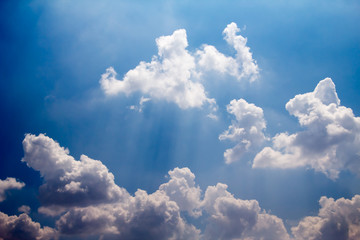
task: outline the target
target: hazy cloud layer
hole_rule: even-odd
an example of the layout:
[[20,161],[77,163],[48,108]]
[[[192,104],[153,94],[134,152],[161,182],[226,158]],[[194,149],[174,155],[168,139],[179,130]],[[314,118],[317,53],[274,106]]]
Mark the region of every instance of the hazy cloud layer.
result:
[[1,212],[0,213],[0,239],[11,240],[23,239],[34,240],[45,240],[56,239],[57,235],[57,231],[49,227],[41,228],[40,224],[32,221],[28,215],[24,213],[19,216],[9,216]]
[[208,97],[203,85],[201,82],[203,74],[208,71],[215,71],[224,74],[228,74],[239,79],[248,78],[251,82],[258,77],[259,71],[258,67],[250,52],[250,48],[246,46],[247,39],[236,33],[240,32],[235,23],[231,23],[224,30],[224,38],[236,51],[236,57],[232,58],[221,53],[213,46],[205,45],[200,49],[192,53],[187,50],[188,44],[187,37],[185,29],[176,30],[172,35],[166,36],[162,36],[156,39],[156,43],[158,48],[158,55],[152,57],[151,62],[145,62],[141,61],[138,66],[126,73],[121,81],[116,78],[117,72],[110,66],[101,77],[100,83],[102,88],[106,95],[115,95],[121,93],[129,95],[135,92],[140,92],[146,96],[156,99],[160,99],[175,103],[182,109],[197,107],[201,107],[205,104],[209,104],[211,107],[215,107],[215,100]]
[[340,101],[337,95],[334,84],[330,78],[326,78],[318,84],[313,92],[297,95],[286,104],[286,108],[290,114],[298,118],[300,124],[305,130],[293,134],[283,133],[278,134],[272,139],[273,145],[265,148],[255,157],[253,167],[265,167],[282,168],[311,167],[317,171],[322,172],[330,178],[335,180],[341,170],[349,170],[359,175],[360,173],[360,157],[359,153],[360,139],[360,118],[354,116],[353,111],[349,108],[340,105]]
[[266,127],[266,123],[264,119],[263,112],[261,108],[247,102],[243,99],[235,100],[234,98],[227,107],[227,112],[235,116],[235,120],[233,120],[231,125],[229,126],[228,130],[224,131],[219,137],[220,140],[230,140],[236,143],[235,147],[226,150],[224,154],[225,162],[228,164],[239,160],[243,154],[251,149],[251,147],[258,146],[266,139],[263,132]]
[[13,189],[20,189],[24,187],[25,185],[24,183],[20,182],[19,182],[14,178],[8,177],[4,180],[0,180],[0,202],[4,201],[6,198],[6,191]]

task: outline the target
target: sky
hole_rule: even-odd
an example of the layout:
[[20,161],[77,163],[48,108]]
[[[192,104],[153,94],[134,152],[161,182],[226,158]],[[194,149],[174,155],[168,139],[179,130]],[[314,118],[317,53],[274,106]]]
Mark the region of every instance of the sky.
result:
[[360,63],[360,4],[356,0],[310,1],[255,0],[251,1],[164,1],[109,1],[51,1],[38,0],[34,1],[0,1],[0,124],[0,239],[293,239],[360,239]]

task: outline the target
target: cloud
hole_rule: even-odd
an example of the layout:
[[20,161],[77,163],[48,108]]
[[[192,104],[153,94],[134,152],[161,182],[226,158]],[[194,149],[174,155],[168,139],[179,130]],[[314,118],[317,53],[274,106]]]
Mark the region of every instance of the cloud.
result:
[[23,205],[19,207],[18,210],[20,212],[28,214],[30,213],[31,209],[30,207],[26,205]]
[[235,77],[239,80],[243,79],[247,79],[251,82],[257,79],[259,75],[259,68],[256,62],[253,58],[249,48],[246,44],[248,40],[242,36],[236,34],[241,31],[233,21],[223,30],[224,38],[228,44],[234,48],[236,52],[236,58],[226,56],[218,51],[215,47],[210,45],[204,44],[202,49],[197,51],[197,55],[199,58],[198,65],[203,69],[209,71],[216,71],[223,74],[228,74]]
[[[113,176],[101,162],[82,156],[79,162],[70,156],[68,150],[62,147],[52,139],[42,134],[38,136],[27,134],[23,142],[24,150],[24,161],[31,167],[40,172],[44,179],[44,184],[40,187],[39,196],[42,206],[38,211],[54,216],[59,215],[56,225],[57,232],[64,235],[83,236],[97,235],[104,236],[108,239],[143,239],[146,235],[146,239],[212,239],[209,237],[220,239],[227,239],[244,237],[257,239],[263,237],[265,240],[267,235],[275,237],[271,239],[288,239],[282,220],[261,210],[256,200],[242,200],[236,198],[226,190],[228,186],[220,183],[215,186],[209,186],[203,197],[200,188],[195,182],[195,175],[187,168],[175,168],[169,172],[169,180],[159,186],[158,190],[150,194],[140,189],[132,196],[114,183]],[[186,211],[189,218],[200,218],[208,224],[203,233],[193,225],[187,222],[183,216]],[[218,231],[212,232],[220,226],[222,226]],[[94,187],[101,188],[95,191]]]
[[9,177],[4,180],[0,180],[0,202],[4,201],[6,198],[6,191],[10,190],[11,189],[20,189],[24,187],[25,185],[24,183],[20,182],[19,182],[14,178]]
[[[101,162],[82,156],[79,162],[70,156],[68,150],[62,147],[52,139],[42,134],[38,136],[27,134],[23,142],[25,154],[23,160],[31,167],[39,171],[44,179],[44,183],[40,188],[40,200],[44,205],[40,209],[44,213],[51,213],[56,219],[56,229],[46,227],[41,228],[39,223],[34,223],[25,212],[19,216],[9,216],[0,212],[0,238],[11,239],[19,239],[30,236],[26,239],[52,239],[59,235],[76,236],[84,238],[95,235],[109,239],[237,239],[254,240],[258,239],[271,240],[286,240],[291,239],[284,226],[282,219],[270,214],[261,208],[257,200],[245,200],[237,198],[227,190],[228,185],[219,183],[214,186],[208,186],[204,194],[195,182],[195,174],[187,168],[175,168],[169,172],[169,180],[159,186],[158,190],[150,194],[143,190],[139,189],[132,196],[125,190],[115,184],[113,176]],[[291,229],[295,239],[358,239],[360,235],[358,227],[360,223],[360,195],[356,195],[352,200],[321,197],[320,202],[321,208],[318,215],[306,217],[300,221],[298,225]],[[197,217],[206,226],[201,230],[186,220]],[[21,206],[18,211],[29,212],[28,206]],[[44,189],[48,190],[47,195],[43,194]],[[330,99],[331,95],[326,95],[326,99]],[[184,212],[189,213],[185,219]],[[101,188],[95,191],[95,187]],[[54,215],[55,211],[59,216]]]
[[[62,147],[52,139],[43,134],[37,135],[27,134],[23,142],[24,154],[22,161],[26,162],[28,166],[38,171],[44,179],[44,183],[39,190],[39,199],[43,205],[38,211],[50,215],[62,215],[56,224],[60,233],[69,235],[106,234],[115,235],[121,239],[141,239],[144,235],[151,239],[198,239],[199,231],[194,226],[187,224],[180,215],[180,209],[177,203],[171,200],[165,191],[175,186],[172,181],[161,188],[165,190],[160,190],[152,194],[148,194],[142,190],[138,190],[133,198],[125,189],[121,188],[114,183],[114,177],[100,161],[94,160],[82,155],[79,162],[69,155],[69,150]],[[178,180],[182,177],[191,185],[192,172],[185,169],[176,169],[169,172],[172,179]],[[186,197],[191,198],[191,186],[181,205],[187,208]],[[176,198],[176,196],[169,193],[169,195]]]
[[355,195],[351,200],[342,198],[335,201],[333,198],[321,197],[319,202],[321,207],[317,216],[309,216],[301,220],[299,224],[291,229],[295,238],[301,240],[305,239],[308,240],[330,240],[347,239],[351,240],[360,239],[360,195]]
[[173,170],[169,171],[170,180],[166,183],[160,185],[159,190],[163,191],[169,196],[171,200],[176,202],[179,206],[182,211],[187,211],[191,215],[196,217],[201,215],[201,211],[198,209],[200,202],[201,191],[199,186],[195,186],[195,175],[191,172],[189,168],[176,168]]
[[38,240],[57,239],[57,231],[52,228],[48,227],[41,228],[40,224],[32,221],[28,215],[24,213],[18,216],[9,216],[1,212],[0,213],[0,239],[13,240],[21,239]]
[[122,202],[95,207],[77,208],[73,209],[61,217],[57,224],[58,229],[63,233],[68,234],[109,234],[109,238],[124,239],[199,239],[200,231],[193,226],[188,224],[180,217],[180,210],[178,206],[175,202],[169,200],[169,197],[162,191],[157,191],[151,195],[142,190],[138,190],[134,197],[130,197],[126,203]]
[[243,154],[253,147],[258,146],[266,139],[263,132],[266,127],[266,123],[264,119],[263,112],[261,108],[254,105],[248,103],[243,99],[235,100],[234,98],[227,107],[227,112],[235,116],[235,119],[229,127],[228,130],[224,131],[219,137],[220,140],[230,140],[237,143],[234,147],[226,150],[224,154],[225,162],[228,164],[239,160]]
[[130,109],[140,112],[142,112],[144,107],[144,103],[145,103],[151,100],[151,98],[146,98],[142,96],[140,99],[138,106],[134,105],[132,105],[131,104]]
[[181,29],[175,31],[171,36],[162,36],[156,39],[158,50],[158,56],[153,56],[151,63],[142,62],[134,69],[127,72],[121,81],[116,79],[116,72],[112,67],[108,68],[101,78],[100,82],[102,88],[107,95],[114,95],[121,92],[129,95],[135,92],[140,92],[155,99],[163,99],[167,101],[176,103],[179,107],[183,109],[195,107],[201,107],[205,102],[214,103],[214,100],[207,97],[203,86],[200,82],[196,82],[192,80],[196,74],[196,67],[195,58],[185,49],[188,45],[185,29]]
[[206,191],[204,199],[202,204],[204,208],[210,216],[204,234],[204,239],[273,239],[282,240],[289,239],[289,236],[283,224],[282,220],[261,210],[259,203],[255,200],[248,200],[236,199],[232,194],[227,191],[227,185],[219,183],[215,186],[209,186]]
[[257,64],[253,59],[249,47],[246,46],[246,39],[240,35],[237,35],[238,29],[235,23],[231,23],[224,30],[225,39],[236,51],[236,58],[226,56],[218,51],[215,47],[208,45],[203,45],[202,49],[196,51],[192,53],[187,50],[188,44],[186,32],[184,29],[175,30],[172,35],[166,36],[162,36],[156,39],[156,43],[158,48],[158,56],[153,56],[150,62],[141,61],[138,66],[126,73],[121,81],[116,78],[117,72],[110,66],[105,73],[101,76],[100,83],[102,89],[106,95],[115,95],[121,93],[129,95],[135,92],[139,92],[154,99],[160,99],[175,103],[182,109],[201,107],[207,103],[212,109],[216,104],[215,100],[208,97],[201,80],[201,76],[207,71],[215,71],[224,74],[226,73],[239,79],[247,78],[251,81],[256,79],[259,72]]
[[69,155],[69,150],[62,147],[52,139],[42,134],[37,136],[27,133],[23,141],[24,155],[22,161],[27,163],[27,165],[35,170],[39,171],[45,182],[39,189],[39,197],[43,207],[40,211],[57,214],[55,210],[61,210],[65,208],[79,206],[86,206],[96,204],[111,202],[115,202],[128,197],[127,191],[121,188],[114,183],[114,177],[103,164],[99,161],[91,159],[85,155],[81,155],[80,161],[75,160],[72,156]]
[[272,147],[266,147],[254,158],[253,168],[263,168],[267,167],[278,168],[283,168],[310,167],[318,171],[323,173],[328,177],[334,180],[338,178],[339,172],[343,170],[349,170],[360,176],[360,158],[358,145],[360,145],[360,117],[355,117],[352,110],[341,105],[335,89],[335,85],[330,78],[326,78],[318,84],[313,92],[297,95],[286,104],[286,108],[290,114],[298,118],[300,124],[305,130],[293,134],[283,133],[277,134],[272,140]]
[[[196,240],[203,239],[209,240],[213,239],[278,240],[287,240],[291,239],[281,219],[261,209],[257,200],[245,200],[237,198],[227,190],[227,184],[218,183],[214,186],[208,186],[204,194],[195,182],[195,174],[191,172],[189,168],[176,168],[169,171],[169,180],[159,186],[158,190],[150,194],[143,190],[139,189],[132,196],[114,183],[113,176],[101,162],[84,157],[77,161],[69,155],[69,151],[50,138],[42,134],[38,136],[27,134],[23,142],[25,156],[22,160],[31,167],[39,171],[44,179],[44,184],[39,188],[50,190],[44,198],[40,190],[40,200],[46,204],[41,208],[43,213],[51,213],[56,219],[56,228],[45,227],[41,228],[40,224],[34,221],[26,214],[30,212],[30,207],[24,205],[19,207],[19,211],[26,212],[18,216],[10,216],[0,211],[0,239],[56,239],[62,235],[73,237],[87,238],[94,235],[105,239],[192,239]],[[358,239],[360,235],[358,227],[360,223],[360,195],[356,195],[351,200],[342,198],[337,200],[321,196],[320,203],[321,207],[317,216],[309,216],[302,219],[297,226],[290,228],[295,239]],[[84,200],[77,195],[81,193],[84,198],[91,198],[95,180],[101,182],[103,189],[95,200]],[[206,226],[201,230],[189,223],[187,219],[198,218]],[[187,218],[183,217],[184,212],[188,213]],[[330,99],[331,95],[326,95],[326,99]],[[55,195],[56,199],[47,195]]]

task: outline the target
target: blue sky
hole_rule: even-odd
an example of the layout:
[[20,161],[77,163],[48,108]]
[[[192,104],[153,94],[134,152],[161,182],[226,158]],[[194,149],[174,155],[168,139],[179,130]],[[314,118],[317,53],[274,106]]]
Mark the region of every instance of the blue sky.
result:
[[[88,1],[1,1],[0,6],[0,31],[1,67],[0,110],[1,114],[0,149],[0,215],[4,223],[11,221],[9,216],[23,217],[28,225],[38,221],[43,229],[29,228],[28,236],[67,239],[113,239],[171,238],[178,239],[256,239],[264,235],[271,239],[311,239],[299,228],[307,223],[305,217],[312,216],[325,239],[352,239],[360,236],[347,230],[360,224],[346,215],[347,208],[359,215],[360,174],[358,145],[360,141],[360,80],[360,30],[360,4],[356,1],[263,1],[250,1]],[[161,219],[163,213],[157,202],[165,203],[167,213],[173,217],[171,222],[157,226],[140,220],[146,215],[151,219]],[[103,217],[109,215],[107,208],[121,209],[134,217],[123,223],[119,220],[120,213],[110,220]],[[12,239],[25,226],[20,224],[16,229],[3,228],[0,237]],[[337,233],[329,232],[330,226],[337,221],[345,224]],[[92,232],[85,229],[98,221],[108,223]],[[91,223],[78,220],[82,213],[94,216]],[[132,210],[131,203],[140,201],[145,210]],[[320,209],[334,211],[332,217],[319,213]],[[80,160],[82,154],[101,162]],[[277,218],[274,224],[265,229],[266,221]],[[64,166],[56,160],[68,159],[74,157]],[[112,67],[117,76],[104,75]],[[227,149],[233,149],[233,155],[223,156]],[[236,212],[235,217],[226,215],[227,210]],[[210,229],[220,227],[217,236]],[[228,185],[226,192],[218,182]],[[71,153],[64,152],[61,147],[67,148]]]

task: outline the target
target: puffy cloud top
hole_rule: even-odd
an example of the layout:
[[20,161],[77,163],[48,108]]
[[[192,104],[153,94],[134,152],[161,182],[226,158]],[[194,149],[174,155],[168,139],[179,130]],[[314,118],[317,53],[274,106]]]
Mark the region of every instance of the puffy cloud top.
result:
[[193,216],[200,216],[201,212],[198,208],[200,203],[201,189],[197,186],[195,186],[195,175],[191,172],[189,168],[176,168],[173,170],[169,171],[170,180],[166,183],[160,185],[159,190],[163,191],[169,196],[171,200],[176,202],[179,206],[181,210],[186,211]]
[[224,154],[225,162],[228,164],[239,160],[244,153],[248,151],[252,147],[259,146],[266,138],[264,135],[263,131],[266,127],[266,123],[264,119],[263,112],[261,108],[254,105],[255,104],[248,103],[243,99],[235,100],[234,98],[227,107],[227,112],[235,116],[236,120],[232,122],[228,129],[222,133],[219,137],[220,140],[226,140],[228,139],[237,143],[235,147],[226,150]]
[[206,191],[204,199],[202,204],[204,208],[210,215],[208,224],[205,230],[204,239],[269,239],[273,240],[277,239],[286,240],[290,238],[283,224],[283,221],[275,216],[265,213],[266,212],[261,213],[261,208],[256,200],[246,200],[236,199],[232,194],[227,191],[227,185],[219,183],[215,186],[209,186]]
[[0,213],[0,239],[13,240],[23,239],[36,240],[48,240],[57,238],[57,231],[49,227],[41,228],[40,224],[32,221],[28,215],[24,213],[19,216],[9,216],[1,212]]
[[236,33],[240,32],[235,23],[230,23],[224,31],[225,39],[230,45],[234,47],[237,53],[235,58],[226,56],[218,51],[215,47],[208,45],[204,45],[201,49],[191,53],[186,49],[188,45],[186,31],[183,29],[175,30],[172,35],[166,36],[162,36],[156,39],[156,43],[158,48],[158,55],[153,57],[150,63],[141,61],[138,66],[126,73],[121,81],[116,78],[117,72],[110,66],[101,77],[100,83],[103,90],[107,95],[115,95],[119,93],[123,93],[129,95],[135,92],[140,92],[145,95],[155,99],[160,99],[175,103],[182,109],[201,107],[205,104],[207,104],[214,108],[215,100],[208,97],[202,83],[199,81],[201,76],[207,71],[215,71],[233,76],[239,79],[248,78],[252,81],[257,78],[259,72],[257,64],[253,59],[249,47],[246,46],[246,39]]
[[313,92],[297,95],[286,104],[286,109],[293,115],[298,118],[300,125],[306,129],[295,134],[281,133],[273,137],[273,148],[267,147],[255,156],[253,167],[263,167],[290,168],[308,166],[318,171],[322,172],[330,178],[335,180],[341,170],[347,169],[359,175],[360,173],[360,158],[358,145],[360,145],[360,118],[354,116],[353,111],[349,108],[340,105],[340,101],[337,95],[334,84],[329,77],[319,82],[319,83]]
[[[159,186],[158,190],[151,194],[139,189],[133,196],[115,184],[113,176],[100,161],[93,160],[83,155],[78,162],[70,155],[68,150],[62,147],[52,139],[42,134],[38,136],[27,134],[23,142],[25,154],[23,160],[29,166],[39,171],[44,178],[44,183],[40,188],[40,199],[43,205],[40,209],[42,213],[53,215],[57,214],[61,216],[56,222],[56,229],[60,234],[89,236],[94,235],[101,235],[108,239],[233,239],[237,238],[260,239],[288,239],[288,235],[281,219],[262,211],[257,201],[237,199],[227,191],[227,185],[219,183],[215,186],[209,186],[202,197],[200,187],[195,184],[195,174],[187,168],[175,168],[169,172],[169,181]],[[188,217],[204,217],[203,221],[208,225],[203,232],[187,222],[183,216],[184,212],[188,212]],[[28,218],[28,215],[20,215],[19,218]]]
[[353,240],[360,239],[360,195],[355,195],[351,200],[342,198],[335,201],[333,198],[321,197],[319,202],[321,207],[317,216],[312,216],[306,217],[295,227],[291,229],[296,239],[303,240],[331,240],[344,239]]
[[36,136],[28,133],[23,141],[24,155],[22,161],[27,163],[28,166],[40,172],[41,176],[45,178],[45,183],[39,188],[40,200],[44,205],[49,207],[44,210],[52,211],[58,209],[60,210],[65,207],[76,206],[87,206],[87,205],[117,201],[128,196],[127,190],[121,188],[114,183],[114,177],[103,164],[99,161],[91,159],[84,155],[80,156],[80,161],[75,160],[72,156],[69,155],[69,150],[62,147],[52,139],[42,134]]
[[[73,159],[68,150],[62,147],[52,139],[42,134],[37,136],[28,134],[23,141],[25,154],[23,161],[33,168],[39,171],[44,178],[44,184],[40,188],[40,199],[44,204],[40,211],[47,214],[60,216],[56,222],[56,229],[45,227],[41,228],[40,224],[32,221],[30,217],[25,213],[18,216],[9,216],[0,212],[0,238],[7,239],[54,239],[62,235],[88,237],[95,234],[107,239],[184,239],[192,240],[207,239],[287,240],[290,238],[281,219],[262,210],[257,200],[244,200],[237,198],[227,190],[228,185],[219,183],[214,186],[208,186],[203,196],[200,187],[195,184],[195,174],[187,168],[175,168],[169,172],[169,181],[160,185],[158,190],[150,194],[143,190],[136,190],[134,197],[115,184],[113,176],[100,161],[93,160],[83,155],[80,161]],[[321,208],[318,215],[306,217],[300,221],[298,225],[291,229],[293,236],[297,239],[358,239],[360,235],[359,227],[360,211],[360,195],[355,195],[352,200],[342,198],[337,200],[325,197],[320,198]],[[202,217],[201,222],[206,224],[203,231],[186,221],[191,217]],[[21,206],[18,211],[30,212],[29,206]],[[237,100],[230,109],[238,117],[243,115],[235,113]],[[261,110],[256,111],[249,111],[252,115],[261,116]],[[255,106],[244,105],[254,110]],[[96,192],[94,187],[103,188]],[[184,212],[188,213],[187,218],[183,217]],[[48,190],[47,194],[43,193],[44,189]]]

